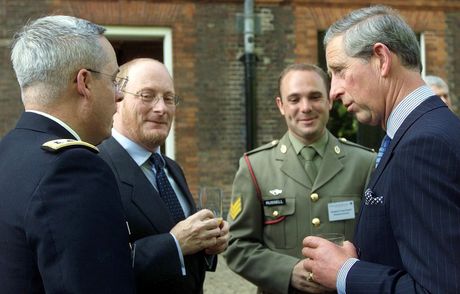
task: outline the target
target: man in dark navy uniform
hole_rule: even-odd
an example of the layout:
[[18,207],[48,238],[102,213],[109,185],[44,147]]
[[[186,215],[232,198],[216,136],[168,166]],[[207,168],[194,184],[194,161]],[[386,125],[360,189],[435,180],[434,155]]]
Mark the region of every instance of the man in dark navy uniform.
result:
[[0,281],[0,293],[134,293],[134,286],[127,228],[123,215],[118,188],[111,170],[97,154],[98,150],[94,146],[110,135],[116,100],[120,100],[121,81],[117,79],[118,67],[113,49],[103,34],[104,28],[84,20],[68,16],[49,16],[37,20],[27,25],[15,36],[11,57],[21,90],[25,110],[15,128],[1,140],[0,147]]

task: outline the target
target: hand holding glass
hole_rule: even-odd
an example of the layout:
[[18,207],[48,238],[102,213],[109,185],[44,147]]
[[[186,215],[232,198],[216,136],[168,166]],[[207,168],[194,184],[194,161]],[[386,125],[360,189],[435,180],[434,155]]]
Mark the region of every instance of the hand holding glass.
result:
[[315,236],[323,238],[339,246],[343,246],[344,239],[345,239],[343,234],[339,233],[320,233],[322,234],[318,234]]
[[220,188],[214,187],[201,187],[199,193],[199,205],[200,209],[208,209],[213,213],[215,218],[217,218],[220,224],[223,220],[222,216],[223,196],[223,192]]

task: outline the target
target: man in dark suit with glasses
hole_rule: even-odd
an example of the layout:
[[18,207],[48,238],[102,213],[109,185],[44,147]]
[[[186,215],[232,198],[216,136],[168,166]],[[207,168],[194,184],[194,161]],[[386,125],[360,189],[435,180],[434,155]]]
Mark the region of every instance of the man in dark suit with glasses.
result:
[[100,145],[101,155],[112,168],[119,185],[124,209],[130,226],[134,245],[134,266],[138,293],[201,293],[206,270],[215,270],[217,259],[214,255],[226,249],[228,241],[228,223],[215,218],[210,210],[197,211],[181,167],[173,160],[161,153],[160,148],[168,136],[179,100],[175,93],[173,81],[165,66],[156,60],[141,58],[129,62],[121,66],[121,76],[128,78],[123,101],[118,103],[111,137]]

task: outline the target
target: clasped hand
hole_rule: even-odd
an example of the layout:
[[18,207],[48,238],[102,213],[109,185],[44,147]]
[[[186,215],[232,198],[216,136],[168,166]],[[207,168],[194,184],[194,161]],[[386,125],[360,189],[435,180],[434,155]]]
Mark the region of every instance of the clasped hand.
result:
[[172,228],[171,232],[178,240],[183,256],[193,254],[204,249],[207,254],[217,254],[222,252],[227,248],[229,236],[229,226],[227,222],[216,219],[211,211],[207,209],[203,209],[190,216],[184,220],[178,223]]

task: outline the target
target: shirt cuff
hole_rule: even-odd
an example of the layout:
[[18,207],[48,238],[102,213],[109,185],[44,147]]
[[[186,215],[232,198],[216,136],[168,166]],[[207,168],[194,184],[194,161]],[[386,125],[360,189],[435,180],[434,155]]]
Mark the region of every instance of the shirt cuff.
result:
[[346,294],[346,280],[348,273],[353,265],[359,260],[355,258],[349,258],[342,266],[339,271],[337,277],[336,285],[338,294]]
[[179,242],[178,241],[175,236],[171,233],[170,234],[173,238],[175,242],[179,257],[181,265],[181,270],[182,276],[186,276],[186,271],[184,259],[180,246]]

